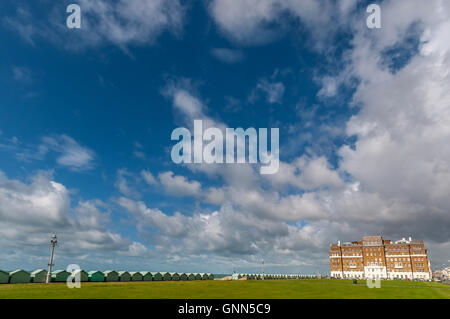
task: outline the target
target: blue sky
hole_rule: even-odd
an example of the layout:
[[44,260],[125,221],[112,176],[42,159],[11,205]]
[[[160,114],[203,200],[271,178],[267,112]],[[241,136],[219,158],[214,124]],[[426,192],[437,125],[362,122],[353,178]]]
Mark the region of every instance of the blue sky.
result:
[[[442,33],[447,27],[444,17],[432,18],[439,9],[436,1],[423,11],[390,1],[382,1],[383,29],[373,31],[365,27],[365,2],[249,0],[243,1],[103,1],[78,1],[82,14],[82,29],[67,29],[65,7],[73,1],[41,1],[6,1],[0,4],[0,36],[5,47],[0,52],[0,226],[3,268],[40,268],[46,265],[49,235],[56,232],[61,238],[57,256],[58,267],[75,262],[88,269],[125,268],[131,270],[203,271],[208,272],[256,272],[263,257],[268,272],[326,272],[328,268],[328,246],[330,242],[358,240],[363,235],[379,234],[394,239],[411,236],[425,240],[437,265],[450,258],[445,252],[450,246],[448,228],[448,147],[443,146],[448,130],[448,78],[443,70],[448,67],[449,48],[443,44]],[[261,177],[255,165],[175,165],[170,157],[172,129],[192,126],[194,116],[225,127],[280,128],[280,169],[277,174]],[[430,65],[442,65],[430,72]],[[430,78],[417,76],[420,70]]]

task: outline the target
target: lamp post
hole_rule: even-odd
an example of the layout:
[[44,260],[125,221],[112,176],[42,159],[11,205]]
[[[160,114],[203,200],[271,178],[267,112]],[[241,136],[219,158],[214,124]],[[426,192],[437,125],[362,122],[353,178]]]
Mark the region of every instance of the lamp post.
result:
[[262,259],[262,280],[264,280],[264,259]]
[[52,268],[53,264],[54,250],[57,243],[57,236],[55,235],[53,235],[51,241],[51,251],[50,260],[48,266],[48,270],[46,278],[46,282],[47,284],[50,283]]

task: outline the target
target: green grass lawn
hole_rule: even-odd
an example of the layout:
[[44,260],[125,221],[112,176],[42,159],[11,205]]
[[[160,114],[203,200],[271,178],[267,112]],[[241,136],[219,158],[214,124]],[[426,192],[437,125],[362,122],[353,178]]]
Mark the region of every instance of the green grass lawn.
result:
[[207,281],[145,282],[101,283],[82,283],[80,289],[68,289],[65,283],[39,284],[8,284],[0,285],[0,298],[24,298],[28,299],[41,298],[62,298],[97,299],[112,298],[121,299],[126,298],[149,299],[256,299],[276,299],[280,298],[293,299],[308,299],[312,298],[327,299],[355,299],[359,298],[378,299],[404,299],[415,298],[438,299],[445,298],[450,300],[450,286],[438,283],[420,282],[382,281],[381,288],[368,289],[364,280],[355,285],[349,280],[266,280],[264,281]]

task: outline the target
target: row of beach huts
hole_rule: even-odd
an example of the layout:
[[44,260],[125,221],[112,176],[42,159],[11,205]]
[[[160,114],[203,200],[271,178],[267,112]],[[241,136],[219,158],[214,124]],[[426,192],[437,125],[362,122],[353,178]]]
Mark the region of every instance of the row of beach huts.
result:
[[[51,282],[66,282],[70,275],[79,276],[81,282],[111,282],[148,281],[168,281],[207,280],[214,280],[213,274],[209,273],[187,273],[165,272],[149,272],[145,271],[137,272],[117,271],[111,270],[102,272],[100,271],[89,271],[89,272],[82,270],[77,271],[72,274],[64,270],[56,270],[51,273]],[[8,283],[12,284],[19,283],[43,283],[46,281],[47,271],[43,269],[40,269],[32,272],[28,272],[23,270],[17,270],[9,272],[0,270],[0,283]]]
[[238,274],[236,273],[231,276],[233,280],[245,278],[248,280],[259,280],[266,279],[315,279],[318,277],[315,275],[310,275],[288,274],[263,274],[265,275],[259,274],[248,274],[240,273]]

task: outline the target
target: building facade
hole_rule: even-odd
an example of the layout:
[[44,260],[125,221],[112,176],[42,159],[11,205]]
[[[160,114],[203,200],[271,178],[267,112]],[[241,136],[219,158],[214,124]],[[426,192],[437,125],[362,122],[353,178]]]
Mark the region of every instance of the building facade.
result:
[[330,246],[329,254],[331,278],[379,279],[414,279],[431,280],[432,276],[430,264],[424,244],[421,240],[404,239],[397,241],[385,240],[380,236],[365,236],[362,240],[349,243],[343,243],[339,242]]

